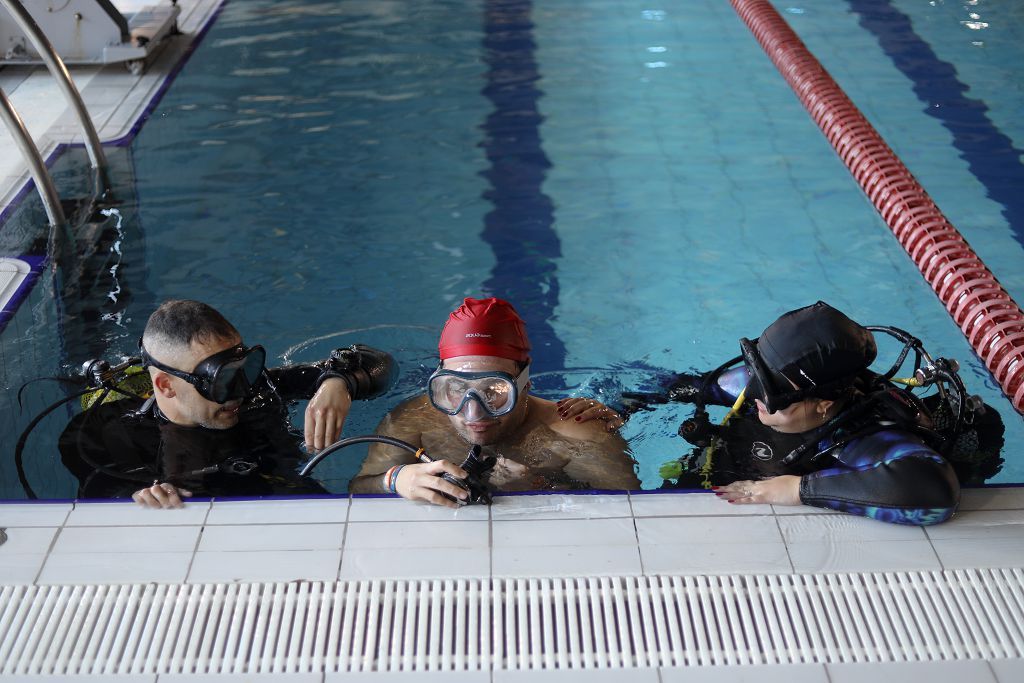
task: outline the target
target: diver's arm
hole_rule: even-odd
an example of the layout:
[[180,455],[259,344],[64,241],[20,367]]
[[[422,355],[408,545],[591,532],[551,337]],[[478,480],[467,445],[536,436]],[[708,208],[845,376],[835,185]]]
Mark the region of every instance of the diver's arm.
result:
[[817,471],[800,477],[800,500],[805,504],[870,517],[881,521],[922,526],[943,522],[952,516],[959,502],[960,488],[952,467],[933,450],[910,435],[894,431],[878,433],[884,438],[866,437],[850,444],[858,453],[842,453],[841,460],[849,465]]
[[309,364],[300,364],[267,370],[268,376],[282,398],[289,400],[309,398],[330,378],[339,378],[344,382],[352,400],[363,400],[375,398],[388,390],[398,377],[397,365],[389,353],[364,345],[356,344],[349,347],[335,350],[330,359]]
[[629,456],[626,442],[616,435],[611,435],[606,442],[589,444],[582,455],[577,457],[565,467],[565,472],[574,479],[587,482],[593,489],[610,490],[639,490],[641,485],[635,470],[635,461]]
[[[402,466],[395,476],[395,493],[405,498],[455,508],[459,506],[449,496],[463,500],[469,495],[466,491],[441,478],[442,474],[446,472],[457,478],[465,478],[468,474],[457,465],[443,458],[427,463],[420,462],[407,450],[380,443],[370,445],[368,455],[358,475],[350,481],[349,489],[351,493],[391,493],[385,482],[387,472],[394,466]],[[403,403],[385,417],[378,426],[376,433],[398,438],[418,448],[422,447],[421,433],[402,416],[409,416],[408,407],[423,403],[423,396]]]
[[323,381],[317,391],[307,405],[304,417],[304,437],[307,448],[318,451],[335,442],[339,439],[352,402],[347,384],[342,379],[332,377]]
[[[622,399],[626,414],[630,414],[638,410],[647,409],[650,404],[671,402],[696,403],[701,396],[706,374],[678,373],[663,383],[663,393],[647,393],[623,392]],[[703,400],[704,404],[731,406],[748,382],[747,370],[743,365],[723,372],[707,387]]]
[[630,456],[627,442],[616,433],[608,433],[600,420],[584,423],[556,423],[549,425],[555,432],[567,437],[585,442],[564,469],[565,473],[576,480],[588,483],[593,489],[622,490],[640,490],[640,482],[635,471],[635,462]]
[[[418,462],[414,456],[405,449],[382,443],[372,443],[359,472],[350,482],[349,489],[351,493],[388,493],[384,486],[383,478],[388,469],[396,465],[411,465]],[[415,414],[416,407],[423,402],[421,396],[402,403],[382,418],[374,433],[404,440],[417,448],[422,447],[422,437],[411,416]]]

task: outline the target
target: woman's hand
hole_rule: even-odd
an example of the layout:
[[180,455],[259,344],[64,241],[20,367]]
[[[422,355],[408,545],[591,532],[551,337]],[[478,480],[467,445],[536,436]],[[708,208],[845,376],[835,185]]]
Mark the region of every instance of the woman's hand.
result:
[[441,475],[446,472],[459,479],[463,479],[468,475],[463,469],[445,459],[439,459],[432,462],[406,465],[398,471],[395,486],[396,492],[404,498],[411,500],[419,500],[452,508],[458,508],[459,504],[442,494],[464,501],[469,495],[467,491],[443,479]]
[[185,489],[180,489],[169,483],[160,483],[154,482],[153,486],[141,489],[132,494],[132,499],[141,506],[153,509],[183,508],[184,504],[181,498],[187,498],[192,496],[191,492]]
[[610,432],[619,429],[624,423],[623,418],[613,410],[598,401],[585,398],[569,398],[558,401],[557,408],[561,420],[574,420],[578,422],[584,422],[592,420],[599,420],[604,421],[606,430]]
[[730,503],[749,504],[801,505],[799,494],[800,477],[793,475],[783,475],[758,481],[738,481],[723,487],[713,487],[715,494]]

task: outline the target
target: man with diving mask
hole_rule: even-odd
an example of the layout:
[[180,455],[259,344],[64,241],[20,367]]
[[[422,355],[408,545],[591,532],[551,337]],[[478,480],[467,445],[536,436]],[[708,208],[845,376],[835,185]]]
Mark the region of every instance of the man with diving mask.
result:
[[397,375],[393,359],[384,352],[361,345],[335,351],[327,361],[270,369],[265,368],[266,353],[261,346],[245,346],[236,328],[213,308],[198,301],[167,301],[150,316],[140,343],[141,360],[151,382],[152,395],[93,405],[74,418],[59,439],[63,463],[79,478],[81,497],[131,497],[142,505],[154,508],[181,507],[183,498],[198,495],[260,495],[327,492],[316,482],[296,474],[297,465],[308,455],[299,448],[299,438],[289,430],[287,402],[310,398],[305,414],[305,442],[310,451],[323,448],[338,439],[353,399],[370,399],[387,391]]
[[[636,489],[640,486],[625,441],[601,422],[571,420],[560,405],[531,394],[529,343],[524,322],[510,303],[493,297],[486,299],[467,299],[450,315],[439,338],[439,364],[427,382],[427,392],[401,403],[379,424],[376,434],[400,439],[429,453],[436,460],[424,464],[403,449],[383,444],[372,445],[359,473],[349,485],[352,493],[397,493],[405,498],[454,507],[469,494],[443,477],[462,479],[468,475],[459,465],[468,445],[481,447],[482,458],[495,463],[488,475],[490,486],[499,491],[598,489]],[[615,414],[608,410],[604,415],[610,419]]]

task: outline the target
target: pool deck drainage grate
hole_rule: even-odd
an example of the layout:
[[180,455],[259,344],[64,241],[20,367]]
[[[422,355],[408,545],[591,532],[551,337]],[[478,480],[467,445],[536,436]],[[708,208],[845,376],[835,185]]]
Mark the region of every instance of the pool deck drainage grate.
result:
[[0,587],[0,675],[359,672],[614,669],[692,666],[1015,659],[1024,656],[1024,576],[1021,569],[976,570],[831,574],[335,581],[331,582],[8,586]]

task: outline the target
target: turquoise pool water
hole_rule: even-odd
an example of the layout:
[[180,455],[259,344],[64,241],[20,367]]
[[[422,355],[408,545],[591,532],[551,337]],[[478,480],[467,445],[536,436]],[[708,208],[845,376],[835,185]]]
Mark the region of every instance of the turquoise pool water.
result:
[[[309,2],[230,2],[130,147],[116,155],[121,186],[119,266],[107,289],[67,320],[52,303],[52,283],[42,282],[1,337],[8,406],[2,446],[7,454],[32,411],[61,395],[55,387],[32,385],[21,413],[10,395],[27,378],[56,374],[108,347],[110,356],[130,353],[150,311],[164,298],[201,298],[215,305],[277,362],[321,359],[335,346],[360,341],[392,350],[402,365],[401,383],[388,398],[356,406],[345,433],[366,433],[399,400],[420,390],[436,356],[436,338],[448,311],[465,296],[505,295],[524,313],[534,341],[534,369],[542,395],[590,394],[614,403],[620,391],[646,383],[660,370],[707,369],[736,353],[738,337],[755,335],[783,311],[823,298],[865,324],[893,324],[915,332],[934,353],[959,359],[970,387],[1001,411],[1007,423],[1006,463],[992,483],[1024,482],[1024,464],[1016,452],[1024,427],[919,274],[727,2]],[[1022,83],[1020,35],[1024,9],[1013,3],[851,2],[775,4],[1018,300],[1024,300],[1024,228],[1019,201],[998,184],[1020,172]],[[657,466],[687,450],[674,432],[688,408],[671,406],[635,417],[626,427],[645,487],[658,487]],[[47,419],[30,444],[30,478],[52,497],[73,497],[75,484],[54,459],[53,444],[67,413]],[[340,492],[361,459],[354,451],[317,469]],[[4,458],[1,498],[21,497],[12,465]],[[888,35],[895,18],[906,17],[911,33]],[[80,183],[68,170],[62,183]]]

